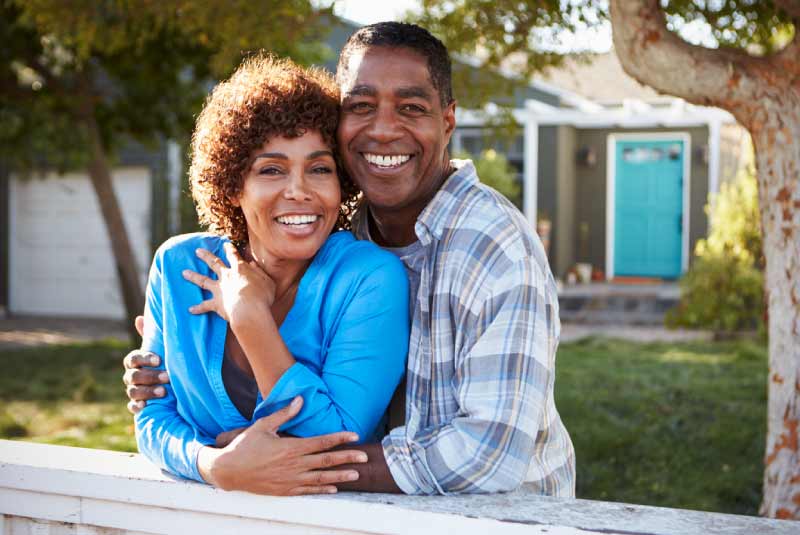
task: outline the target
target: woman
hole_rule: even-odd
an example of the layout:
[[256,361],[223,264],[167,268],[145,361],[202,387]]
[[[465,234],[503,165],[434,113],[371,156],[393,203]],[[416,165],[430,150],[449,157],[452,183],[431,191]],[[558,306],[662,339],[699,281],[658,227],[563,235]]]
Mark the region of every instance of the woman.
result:
[[177,236],[160,247],[155,256],[148,281],[143,349],[163,356],[171,381],[166,397],[152,401],[135,417],[139,450],[155,463],[173,473],[200,481],[210,480],[207,460],[213,457],[217,434],[247,426],[302,396],[302,411],[280,430],[296,436],[312,436],[339,431],[354,431],[363,442],[375,438],[376,428],[405,369],[408,335],[406,274],[396,257],[367,242],[356,241],[349,232],[332,232],[347,225],[348,211],[355,205],[357,190],[337,169],[335,136],[339,99],[334,81],[320,70],[305,70],[289,61],[257,56],[245,61],[229,80],[216,86],[198,119],[192,144],[191,185],[201,222],[208,226],[212,233]]

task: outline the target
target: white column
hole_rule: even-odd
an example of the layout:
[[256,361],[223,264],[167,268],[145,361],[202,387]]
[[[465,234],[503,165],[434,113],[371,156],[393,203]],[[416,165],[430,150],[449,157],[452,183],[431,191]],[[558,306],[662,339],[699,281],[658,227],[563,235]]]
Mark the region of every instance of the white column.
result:
[[528,110],[525,115],[524,134],[524,197],[523,202],[524,214],[534,230],[536,229],[538,205],[537,193],[538,185],[538,141],[539,127],[532,110]]
[[721,136],[721,124],[718,119],[714,119],[708,123],[709,130],[708,149],[708,186],[709,194],[713,194],[718,193],[719,189],[720,158]]

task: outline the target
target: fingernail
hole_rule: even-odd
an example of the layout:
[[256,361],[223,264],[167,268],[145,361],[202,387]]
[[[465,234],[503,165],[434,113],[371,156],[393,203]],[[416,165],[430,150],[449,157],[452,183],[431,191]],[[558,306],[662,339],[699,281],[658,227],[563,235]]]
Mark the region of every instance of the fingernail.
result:
[[146,403],[142,400],[138,400],[140,401],[136,401],[136,406],[140,409],[144,408],[145,404]]
[[158,378],[160,382],[165,383],[169,381],[169,378],[167,373],[165,372],[161,372],[160,374],[159,372]]
[[291,406],[294,407],[298,406],[301,402],[301,398],[298,396],[293,399],[291,403]]
[[158,356],[153,355],[153,356],[150,357],[150,362],[152,366],[156,366],[159,364],[160,360]]
[[165,395],[165,390],[163,387],[159,386],[154,389],[154,394],[157,396],[161,396]]
[[356,456],[356,462],[360,462],[363,463],[368,461],[368,457],[365,453],[361,453]]
[[188,309],[189,312],[191,313],[195,313],[196,309],[196,307],[194,306],[190,306]]
[[347,473],[346,479],[349,481],[354,481],[358,479],[359,475],[357,471],[352,471]]
[[188,274],[189,274],[188,270],[183,270],[181,273],[184,278],[188,278]]
[[333,494],[337,493],[337,489],[334,487],[326,490],[327,493],[329,494]]

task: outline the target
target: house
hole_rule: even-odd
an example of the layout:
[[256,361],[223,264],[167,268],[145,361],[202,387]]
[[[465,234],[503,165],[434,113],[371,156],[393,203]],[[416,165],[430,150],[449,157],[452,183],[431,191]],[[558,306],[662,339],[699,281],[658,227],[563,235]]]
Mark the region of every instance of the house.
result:
[[[704,209],[710,193],[717,193],[721,179],[732,177],[741,164],[743,144],[750,138],[728,113],[718,109],[691,105],[680,99],[661,96],[625,75],[614,53],[594,56],[590,64],[576,59],[529,84],[550,98],[530,98],[519,104],[513,115],[524,131],[511,145],[510,160],[519,170],[523,184],[524,212],[532,224],[545,219],[550,223],[549,256],[554,275],[563,278],[576,263],[590,264],[597,279],[677,279],[687,268],[696,242],[707,235],[708,221]],[[487,146],[482,117],[470,111],[460,112],[453,147],[476,153]]]
[[[589,263],[605,278],[636,277],[675,279],[686,270],[694,243],[708,232],[704,208],[709,192],[717,191],[724,157],[722,138],[724,129],[735,123],[729,114],[716,109],[691,106],[680,100],[649,95],[629,95],[623,84],[631,84],[621,70],[597,79],[585,65],[575,64],[546,81],[536,80],[512,94],[513,115],[523,132],[509,143],[493,140],[487,125],[494,110],[459,110],[451,149],[479,154],[483,148],[494,147],[505,153],[523,183],[523,210],[533,226],[542,219],[550,221],[549,254],[555,275],[563,278],[576,262]],[[102,217],[87,175],[81,172],[58,177],[54,173],[26,178],[9,173],[0,166],[0,254],[0,313],[117,318],[125,317],[114,262]],[[164,142],[154,150],[132,145],[123,150],[112,175],[143,283],[153,250],[168,236],[192,227],[181,224],[180,209],[186,165],[181,160],[183,149],[173,142]],[[333,24],[328,39],[332,54],[325,66],[333,71],[339,50],[357,25],[343,20]]]

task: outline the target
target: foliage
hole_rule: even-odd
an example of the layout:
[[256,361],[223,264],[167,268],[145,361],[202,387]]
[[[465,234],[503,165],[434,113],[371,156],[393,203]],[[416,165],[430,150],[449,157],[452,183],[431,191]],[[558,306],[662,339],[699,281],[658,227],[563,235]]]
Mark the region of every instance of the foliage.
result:
[[[577,453],[577,491],[580,498],[618,501],[736,513],[755,514],[760,495],[760,475],[764,446],[764,429],[766,357],[765,348],[752,342],[647,344],[601,339],[589,339],[579,342],[562,344],[559,349],[555,395],[559,412],[572,437]],[[0,364],[16,373],[0,375],[0,437],[60,444],[131,451],[136,449],[131,416],[126,412],[120,358],[127,348],[116,342],[1,351]],[[92,381],[95,386],[89,400],[75,396],[76,384]]]
[[[594,27],[608,20],[608,2],[601,0],[524,0],[520,1],[498,0],[422,0],[423,12],[413,19],[439,36],[451,52],[480,58],[482,65],[490,67],[513,67],[524,79],[541,70],[560,64],[564,56],[559,50],[560,36],[583,27]],[[698,23],[705,23],[716,42],[723,47],[734,47],[767,53],[782,45],[793,31],[790,17],[774,1],[726,0],[711,2],[704,0],[670,0],[661,2],[671,28],[677,30]]]
[[696,257],[690,269],[681,280],[681,299],[677,307],[667,314],[667,325],[712,329],[716,331],[735,331],[762,327],[764,314],[764,277],[759,268],[762,262],[762,245],[758,199],[758,188],[754,169],[749,166],[742,170],[733,182],[723,184],[706,208],[711,227],[708,238],[698,242],[695,252]]
[[763,255],[757,180],[752,162],[740,170],[734,181],[722,183],[719,194],[714,195],[705,209],[709,219],[710,231],[707,239],[698,241],[695,253],[698,257],[713,256],[728,256],[741,261],[748,265],[761,266]]
[[675,327],[705,328],[720,332],[761,329],[764,315],[763,273],[754,267],[732,256],[718,255],[709,255],[697,258],[689,270],[680,281],[681,297],[679,304],[667,313],[666,322],[668,326]]
[[644,344],[614,340],[592,338],[570,344],[562,344],[559,349],[555,392],[557,407],[574,443],[577,462],[577,495],[581,498],[635,503],[741,514],[756,514],[761,496],[762,460],[764,456],[767,360],[765,346],[751,342],[663,343]]
[[462,152],[454,155],[454,158],[461,159],[469,159],[473,160],[480,181],[496,190],[505,196],[515,205],[519,205],[521,201],[521,188],[519,183],[516,178],[516,173],[514,169],[508,162],[507,158],[493,149],[489,149],[481,152],[480,156],[476,158],[468,152]]
[[78,120],[86,114],[87,97],[94,109],[106,150],[112,153],[131,137],[150,145],[162,138],[188,134],[213,77],[226,76],[238,62],[244,50],[265,49],[307,62],[322,58],[320,18],[326,11],[313,9],[309,0],[255,2],[217,0],[206,2],[174,1],[141,3],[135,1],[66,3],[55,0],[0,0],[0,116],[5,127],[0,132],[0,157],[13,167],[33,168],[42,163],[42,155],[47,155],[48,163],[63,170],[84,166],[87,160],[86,138]]

